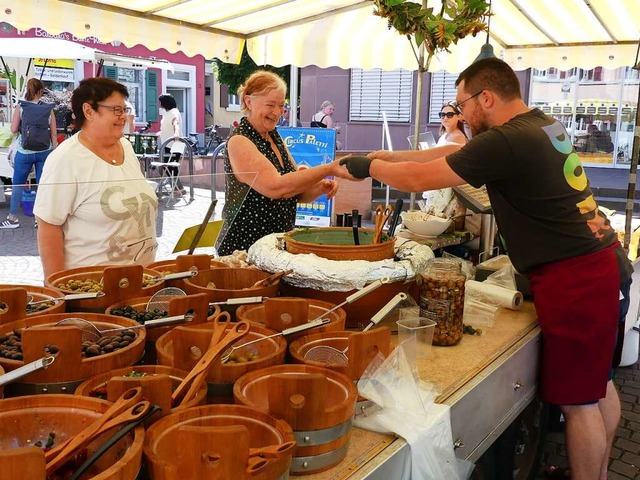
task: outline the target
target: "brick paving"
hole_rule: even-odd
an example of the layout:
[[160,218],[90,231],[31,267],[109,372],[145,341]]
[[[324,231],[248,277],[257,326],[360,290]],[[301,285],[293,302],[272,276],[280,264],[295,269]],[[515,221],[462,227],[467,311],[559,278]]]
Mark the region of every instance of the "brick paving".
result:
[[[625,480],[640,479],[640,364],[617,369],[614,379],[620,390],[623,413],[612,452],[609,470],[609,480]],[[36,230],[33,226],[33,218],[20,215],[21,228],[11,230],[0,230],[0,284],[15,284],[19,283],[41,285],[43,281],[42,269],[39,261],[36,240]],[[206,189],[196,189],[194,201],[188,204],[183,200],[176,202],[168,207],[161,201],[157,225],[159,247],[157,259],[175,258],[176,254],[171,253],[175,244],[186,227],[200,224],[211,202],[211,192]],[[544,446],[543,464],[567,466],[567,461],[563,433],[549,433]],[[6,201],[0,204],[0,220],[5,218],[9,208],[10,189],[6,189]],[[222,199],[218,202],[213,218],[220,218],[223,194],[217,191],[217,197]],[[614,173],[604,172],[602,182],[610,182]],[[212,248],[197,249],[197,253],[212,253]],[[541,473],[535,479],[544,479]]]

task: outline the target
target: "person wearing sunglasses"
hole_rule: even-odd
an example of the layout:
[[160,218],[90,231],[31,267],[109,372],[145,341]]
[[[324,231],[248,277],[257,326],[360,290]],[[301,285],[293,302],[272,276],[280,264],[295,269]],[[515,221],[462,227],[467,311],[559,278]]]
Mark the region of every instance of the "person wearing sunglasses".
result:
[[597,479],[605,480],[611,448],[620,416],[620,400],[612,379],[613,369],[619,364],[633,268],[608,219],[598,206],[579,158],[563,125],[537,108],[529,108],[522,98],[518,77],[508,64],[496,58],[486,58],[473,63],[457,79],[456,105],[473,133],[473,138],[455,152],[443,155],[439,148],[407,152],[373,152],[367,157],[346,157],[340,161],[355,178],[371,177],[394,188],[409,192],[429,190],[468,183],[477,188],[485,184],[499,229],[514,268],[528,277],[542,335],[539,391],[542,401],[560,406],[566,421],[566,441],[570,473],[556,467],[546,472],[550,478]]
[[450,102],[443,104],[438,115],[441,120],[441,126],[439,132],[440,136],[437,143],[437,146],[445,145],[450,143],[463,144],[467,143],[467,137],[464,130],[464,124],[460,113]]
[[45,164],[34,207],[34,211],[38,224],[37,242],[45,277],[59,271],[77,267],[110,264],[148,264],[154,261],[157,248],[156,225],[158,202],[154,189],[148,184],[141,171],[140,164],[130,142],[122,136],[129,111],[125,101],[129,93],[125,86],[108,78],[98,77],[83,80],[72,94],[71,105],[78,133],[65,140],[49,156]]

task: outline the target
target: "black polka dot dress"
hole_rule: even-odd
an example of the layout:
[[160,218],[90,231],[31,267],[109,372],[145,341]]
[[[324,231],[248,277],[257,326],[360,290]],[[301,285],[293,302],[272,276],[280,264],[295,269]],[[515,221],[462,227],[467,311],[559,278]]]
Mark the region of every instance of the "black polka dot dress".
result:
[[[226,175],[226,196],[222,216],[225,222],[219,240],[217,250],[219,255],[229,255],[235,250],[246,250],[257,240],[268,234],[288,231],[294,228],[296,213],[297,196],[289,198],[271,199],[259,193],[246,184],[239,182],[233,173],[227,152],[225,150],[224,163],[224,168]],[[274,142],[282,158],[284,167],[279,161],[269,142],[262,138],[244,116],[241,121],[239,126],[234,129],[229,136],[240,135],[244,136],[254,143],[259,151],[267,158],[281,175],[296,171],[284,145],[282,138],[276,130],[270,132],[271,138]]]

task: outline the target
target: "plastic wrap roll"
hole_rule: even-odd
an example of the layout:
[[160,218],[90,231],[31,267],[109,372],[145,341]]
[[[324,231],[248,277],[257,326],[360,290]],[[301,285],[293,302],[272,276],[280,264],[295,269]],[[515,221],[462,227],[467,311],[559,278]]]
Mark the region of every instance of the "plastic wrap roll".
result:
[[514,310],[518,310],[521,306],[523,301],[523,295],[518,291],[505,288],[497,285],[484,282],[480,282],[473,280],[468,280],[465,285],[466,294],[485,302]]

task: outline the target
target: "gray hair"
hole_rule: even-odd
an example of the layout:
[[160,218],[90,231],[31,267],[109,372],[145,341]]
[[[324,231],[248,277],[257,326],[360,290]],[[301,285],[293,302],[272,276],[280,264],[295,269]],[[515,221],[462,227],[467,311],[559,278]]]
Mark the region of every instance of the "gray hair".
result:
[[320,108],[323,109],[330,105],[333,105],[333,102],[328,100],[324,100],[326,101],[323,101]]

